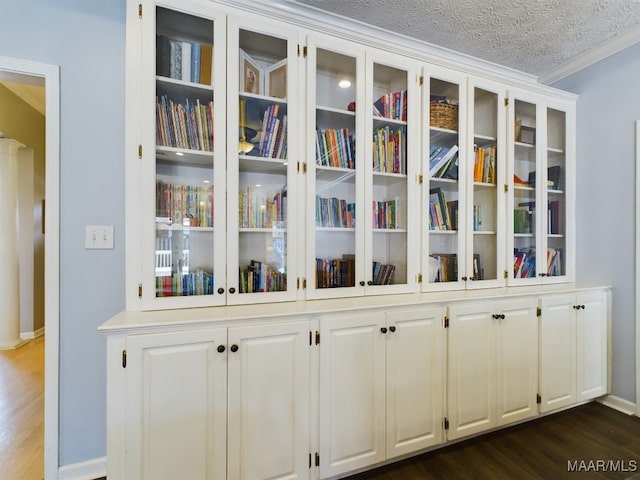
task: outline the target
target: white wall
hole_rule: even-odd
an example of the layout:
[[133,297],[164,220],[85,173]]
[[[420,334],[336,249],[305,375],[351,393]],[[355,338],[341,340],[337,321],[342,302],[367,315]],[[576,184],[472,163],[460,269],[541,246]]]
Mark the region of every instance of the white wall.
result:
[[577,277],[580,281],[604,282],[613,286],[613,395],[635,402],[635,314],[634,310],[635,194],[635,120],[640,118],[640,43],[558,82],[553,86],[580,94],[577,106]]
[[[96,327],[124,308],[124,98],[125,0],[2,0],[0,4],[0,56],[18,58],[60,66],[61,103],[60,176],[60,428],[60,465],[73,464],[104,456],[106,450],[105,431],[105,338],[96,332]],[[115,250],[84,250],[84,224],[105,224],[115,226]]]

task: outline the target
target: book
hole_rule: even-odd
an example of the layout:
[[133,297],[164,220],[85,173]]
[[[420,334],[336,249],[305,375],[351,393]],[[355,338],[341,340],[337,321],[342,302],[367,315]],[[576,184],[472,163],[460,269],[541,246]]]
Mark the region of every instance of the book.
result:
[[213,52],[213,45],[209,44],[201,44],[200,62],[199,83],[206,85],[212,85]]

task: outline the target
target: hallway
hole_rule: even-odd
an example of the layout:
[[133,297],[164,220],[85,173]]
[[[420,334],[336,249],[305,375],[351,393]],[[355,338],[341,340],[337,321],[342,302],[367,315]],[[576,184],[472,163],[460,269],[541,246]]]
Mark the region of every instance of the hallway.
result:
[[44,351],[45,337],[41,336],[17,349],[0,351],[0,478],[8,480],[35,480],[44,478],[43,456],[44,452]]

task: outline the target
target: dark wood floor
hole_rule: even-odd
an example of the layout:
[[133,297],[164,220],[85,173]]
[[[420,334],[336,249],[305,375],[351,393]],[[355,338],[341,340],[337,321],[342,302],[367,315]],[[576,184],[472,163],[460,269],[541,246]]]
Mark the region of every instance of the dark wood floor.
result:
[[[620,479],[640,479],[640,419],[619,412],[594,402],[566,411],[468,440],[364,473],[349,477],[349,480],[493,480]],[[570,471],[569,463],[577,471]]]

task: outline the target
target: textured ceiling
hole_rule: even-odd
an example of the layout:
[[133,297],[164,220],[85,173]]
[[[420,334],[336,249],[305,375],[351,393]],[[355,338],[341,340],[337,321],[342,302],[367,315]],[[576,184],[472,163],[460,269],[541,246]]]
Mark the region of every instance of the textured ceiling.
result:
[[640,24],[640,0],[297,0],[292,3],[301,3],[442,47],[538,76],[543,75],[564,64],[577,55],[597,47],[623,32]]

